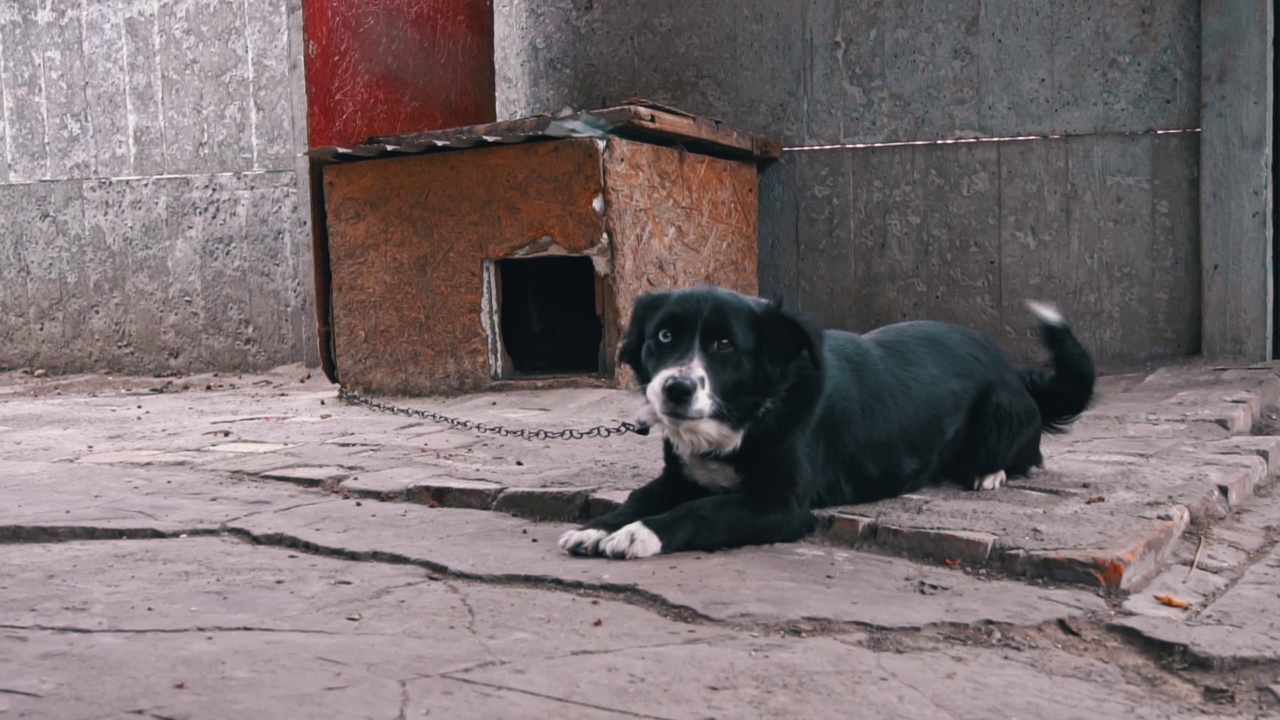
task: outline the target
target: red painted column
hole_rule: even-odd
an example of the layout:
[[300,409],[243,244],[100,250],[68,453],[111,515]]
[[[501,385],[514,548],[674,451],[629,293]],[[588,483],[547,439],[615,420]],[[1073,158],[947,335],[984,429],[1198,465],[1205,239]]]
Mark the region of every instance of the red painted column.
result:
[[303,0],[305,72],[309,147],[339,146],[347,148],[372,136],[446,128],[495,121],[495,96],[492,0]]

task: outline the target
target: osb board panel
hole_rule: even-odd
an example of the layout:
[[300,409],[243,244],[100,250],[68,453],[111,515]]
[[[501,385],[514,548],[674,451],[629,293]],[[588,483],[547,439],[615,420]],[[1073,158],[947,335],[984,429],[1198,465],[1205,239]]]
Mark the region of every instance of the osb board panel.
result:
[[636,298],[648,292],[713,283],[748,294],[757,294],[758,232],[758,181],[756,164],[708,157],[671,148],[621,140],[610,141],[604,157],[608,227],[614,246],[615,310],[625,328]]
[[412,395],[481,389],[491,384],[482,314],[483,260],[503,257],[546,236],[570,252],[585,252],[601,242],[606,224],[592,203],[601,193],[600,149],[595,140],[577,139],[325,166],[324,183],[332,276],[334,345],[337,369],[344,385],[357,390]]

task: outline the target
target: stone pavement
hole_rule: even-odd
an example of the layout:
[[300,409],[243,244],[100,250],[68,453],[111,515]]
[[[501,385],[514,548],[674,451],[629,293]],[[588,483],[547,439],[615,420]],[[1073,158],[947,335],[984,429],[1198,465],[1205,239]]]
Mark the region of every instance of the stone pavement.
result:
[[[1270,430],[1279,393],[1274,367],[1220,370],[1189,366],[1105,379],[1105,399],[1067,436],[1053,440],[1045,473],[983,498],[942,488],[899,500],[825,512],[824,535],[804,543],[623,562],[565,557],[553,544],[570,519],[600,511],[655,471],[658,439],[633,436],[556,443],[477,436],[337,402],[333,387],[294,367],[262,375],[140,378],[0,376],[0,648],[0,712],[22,717],[549,717],[846,717],[852,704],[875,717],[1264,717],[1280,710],[1280,625],[1276,613],[1280,500],[1270,486],[1275,437],[1250,433]],[[634,400],[621,392],[565,391],[409,401],[480,422],[539,428],[584,427],[626,419]],[[1190,607],[1174,608],[1155,601],[1157,593]]]
[[[328,489],[350,497],[506,512],[530,519],[576,521],[607,511],[660,469],[660,438],[629,435],[601,439],[528,441],[453,429],[418,418],[391,415],[336,400],[334,388],[298,367],[260,376],[202,376],[179,379],[33,378],[15,372],[0,376],[0,398],[7,398],[0,420],[10,443],[0,449],[0,457],[95,466],[197,469]],[[886,502],[823,511],[817,540],[964,568],[1123,590],[1147,581],[1166,563],[1189,528],[1245,506],[1280,470],[1280,437],[1266,434],[1275,424],[1280,385],[1275,366],[1225,369],[1183,364],[1146,373],[1103,377],[1098,404],[1067,434],[1046,440],[1047,470],[992,494],[940,487]],[[631,393],[603,390],[562,390],[473,395],[458,398],[401,400],[400,404],[478,422],[520,429],[586,429],[630,419],[638,401]]]

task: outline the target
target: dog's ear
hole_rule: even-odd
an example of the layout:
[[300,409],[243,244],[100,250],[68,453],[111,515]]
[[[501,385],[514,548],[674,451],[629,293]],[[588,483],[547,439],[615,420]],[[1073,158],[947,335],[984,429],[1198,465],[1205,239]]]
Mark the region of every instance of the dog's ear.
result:
[[802,314],[785,308],[780,298],[768,301],[762,312],[762,319],[765,338],[765,346],[771,358],[780,365],[787,365],[803,354],[807,354],[815,370],[821,371],[823,354],[823,332],[812,320]]
[[635,304],[627,330],[619,349],[619,360],[633,369],[639,375],[641,371],[642,352],[644,345],[649,322],[666,293],[650,293],[640,297]]

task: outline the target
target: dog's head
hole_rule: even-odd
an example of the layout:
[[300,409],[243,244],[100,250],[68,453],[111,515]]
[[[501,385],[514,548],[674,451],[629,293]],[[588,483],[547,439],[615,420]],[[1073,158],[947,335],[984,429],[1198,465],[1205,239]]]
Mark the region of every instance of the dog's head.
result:
[[785,391],[789,382],[799,374],[815,375],[821,371],[822,333],[808,320],[783,308],[781,304],[717,288],[700,288],[646,295],[638,299],[618,357],[634,371],[645,393],[644,421],[661,426],[680,453],[729,453],[737,448],[748,425]]

